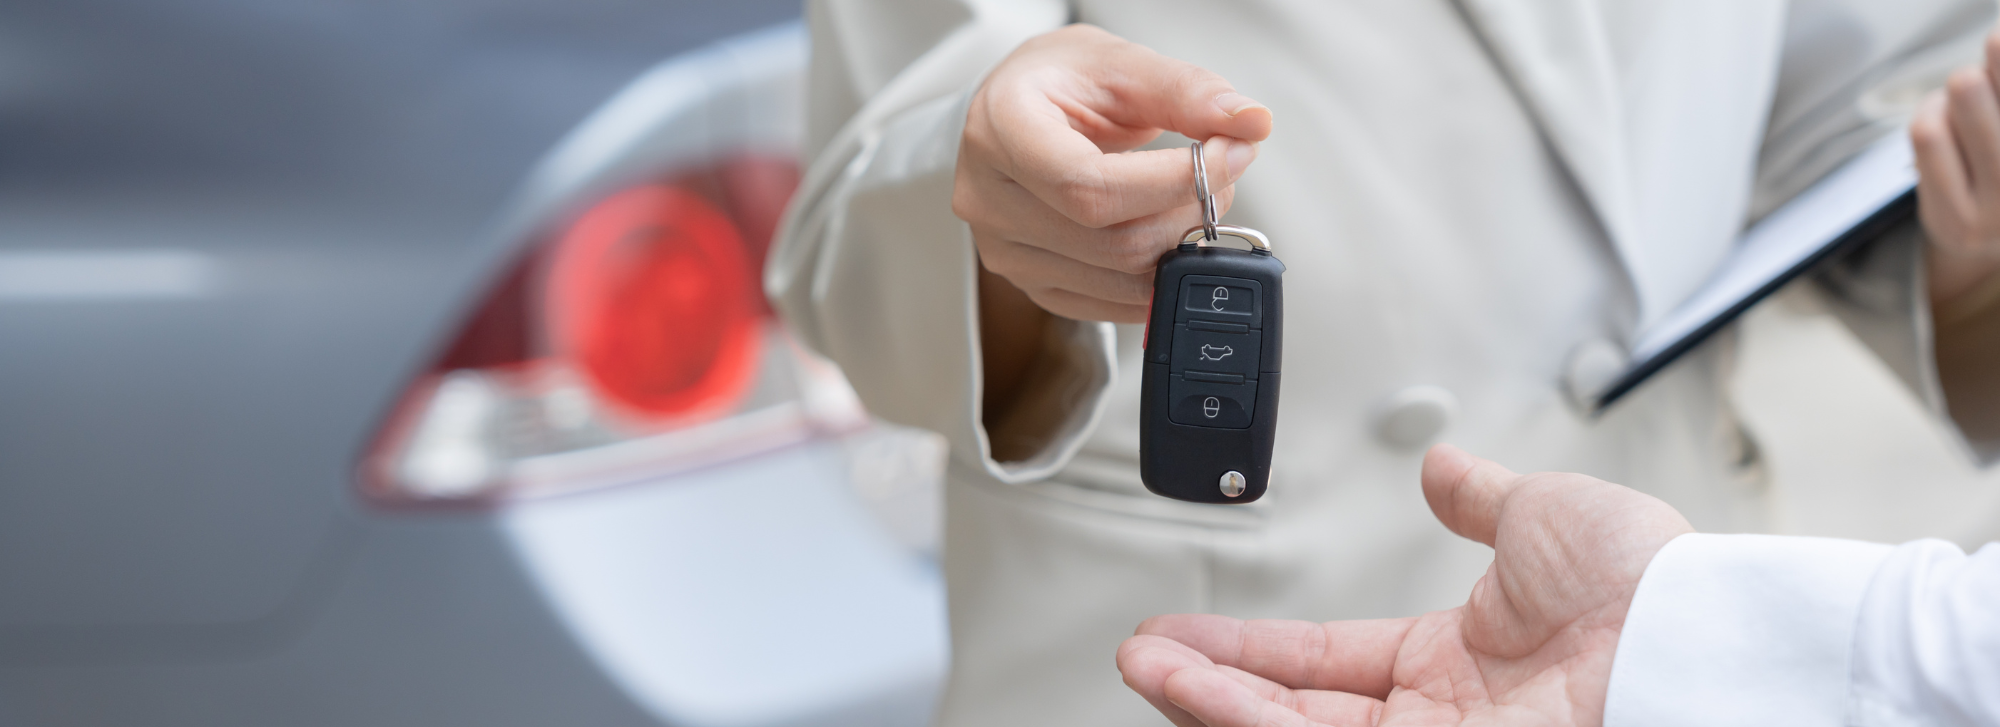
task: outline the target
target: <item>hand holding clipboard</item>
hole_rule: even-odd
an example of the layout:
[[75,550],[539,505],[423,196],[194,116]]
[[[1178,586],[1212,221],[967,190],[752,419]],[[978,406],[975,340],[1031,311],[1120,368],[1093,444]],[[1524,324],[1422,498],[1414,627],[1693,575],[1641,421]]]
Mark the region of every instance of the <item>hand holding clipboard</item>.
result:
[[1791,281],[1838,254],[1865,244],[1915,216],[1917,174],[1907,133],[1892,133],[1881,139],[1746,230],[1715,274],[1674,310],[1636,335],[1627,368],[1595,398],[1594,410],[1600,412]]

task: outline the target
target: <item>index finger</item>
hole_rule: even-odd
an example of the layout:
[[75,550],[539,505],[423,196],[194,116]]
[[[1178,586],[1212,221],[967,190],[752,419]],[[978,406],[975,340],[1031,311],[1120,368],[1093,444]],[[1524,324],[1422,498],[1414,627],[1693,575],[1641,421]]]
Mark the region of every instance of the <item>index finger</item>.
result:
[[1242,620],[1200,613],[1152,617],[1140,625],[1138,633],[1167,637],[1196,650],[1217,664],[1235,667],[1290,688],[1338,691],[1382,699],[1390,693],[1396,656],[1416,618],[1343,621],[1320,623],[1285,620]]
[[[1178,727],[1212,727],[1213,723],[1188,712],[1183,706],[1196,707],[1187,699],[1200,696],[1183,689],[1176,696],[1169,691],[1168,682],[1178,679],[1185,685],[1186,678],[1178,676],[1183,671],[1212,671],[1248,690],[1247,695],[1256,701],[1270,702],[1316,722],[1337,725],[1371,725],[1382,701],[1344,692],[1288,688],[1278,683],[1235,667],[1216,665],[1199,652],[1174,640],[1154,635],[1135,635],[1121,645],[1117,661],[1127,685],[1143,697]],[[1215,699],[1203,699],[1201,704],[1214,705]],[[1211,717],[1216,710],[1210,709],[1203,713]]]
[[1191,648],[1167,638],[1149,635],[1134,635],[1121,644],[1117,653],[1116,662],[1126,685],[1152,705],[1177,727],[1204,727],[1201,721],[1174,704],[1164,695],[1164,684],[1174,674],[1185,669],[1209,669],[1214,667],[1213,663]]

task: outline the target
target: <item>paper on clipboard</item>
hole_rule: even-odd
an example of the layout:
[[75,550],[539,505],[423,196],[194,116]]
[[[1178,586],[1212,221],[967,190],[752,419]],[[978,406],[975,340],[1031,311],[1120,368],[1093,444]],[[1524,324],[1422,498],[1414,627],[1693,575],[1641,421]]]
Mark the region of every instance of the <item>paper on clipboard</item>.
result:
[[1742,314],[1746,310],[1835,253],[1874,238],[1914,214],[1917,175],[1907,134],[1892,132],[1750,227],[1738,240],[1731,253],[1712,278],[1673,311],[1636,335],[1627,369],[1597,398],[1596,410],[1602,410]]

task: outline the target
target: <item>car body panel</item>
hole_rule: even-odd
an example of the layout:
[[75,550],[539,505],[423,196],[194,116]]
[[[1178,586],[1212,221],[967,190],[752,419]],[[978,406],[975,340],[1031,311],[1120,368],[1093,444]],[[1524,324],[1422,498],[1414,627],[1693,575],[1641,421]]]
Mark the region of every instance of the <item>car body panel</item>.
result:
[[838,444],[824,441],[746,463],[646,484],[540,501],[495,518],[473,513],[400,515],[373,519],[350,541],[346,566],[321,600],[268,624],[281,649],[253,648],[196,659],[93,659],[79,663],[0,667],[0,724],[206,726],[222,725],[481,725],[892,726],[925,724],[945,667],[944,605],[934,566],[870,527],[845,484],[818,476],[845,456]]

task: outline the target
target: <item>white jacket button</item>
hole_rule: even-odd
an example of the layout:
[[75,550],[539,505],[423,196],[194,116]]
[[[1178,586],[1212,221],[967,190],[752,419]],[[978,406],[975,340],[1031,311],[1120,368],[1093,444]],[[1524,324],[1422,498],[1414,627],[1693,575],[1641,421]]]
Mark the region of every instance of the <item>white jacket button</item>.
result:
[[1582,342],[1572,349],[1565,368],[1562,385],[1571,404],[1584,412],[1594,411],[1597,396],[1614,383],[1627,364],[1627,356],[1622,348],[1608,339],[1594,338]]
[[1376,421],[1376,434],[1383,443],[1398,449],[1415,449],[1433,442],[1449,425],[1457,413],[1458,403],[1455,395],[1441,387],[1429,385],[1407,387],[1390,396],[1379,406]]

